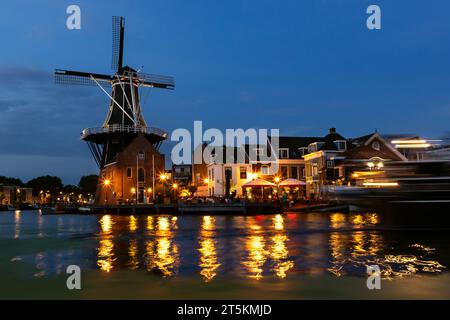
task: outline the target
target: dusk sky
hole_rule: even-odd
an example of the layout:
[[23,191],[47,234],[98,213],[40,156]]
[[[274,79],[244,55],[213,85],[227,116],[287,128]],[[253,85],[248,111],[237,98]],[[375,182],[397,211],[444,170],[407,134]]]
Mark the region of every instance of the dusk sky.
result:
[[[141,96],[144,115],[148,124],[170,132],[177,128],[192,129],[194,120],[203,120],[205,128],[279,128],[282,135],[299,136],[323,136],[329,127],[336,127],[339,133],[349,138],[371,133],[376,129],[382,133],[417,133],[426,138],[439,138],[450,130],[450,4],[449,0],[421,1],[308,0],[300,1],[232,0],[62,1],[4,1],[0,4],[2,39],[0,70],[0,175],[19,177],[25,181],[36,176],[48,174],[61,176],[64,182],[77,184],[81,175],[97,174],[98,170],[86,144],[79,138],[82,128],[101,126],[107,113],[108,97],[96,87],[54,85],[53,73],[56,68],[111,74],[111,15],[125,16],[125,36],[124,63],[148,73],[171,75],[176,78],[176,91],[152,89]],[[382,12],[382,30],[368,30],[366,26],[366,8],[371,4],[380,5]],[[66,25],[66,9],[71,3],[81,6],[81,30],[67,30]],[[171,143],[166,143],[161,150],[169,157]]]

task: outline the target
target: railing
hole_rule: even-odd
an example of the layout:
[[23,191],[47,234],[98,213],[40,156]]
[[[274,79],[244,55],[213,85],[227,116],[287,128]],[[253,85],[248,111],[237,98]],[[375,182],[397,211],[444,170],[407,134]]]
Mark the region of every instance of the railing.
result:
[[151,134],[163,137],[163,138],[167,138],[168,135],[167,132],[157,128],[140,126],[126,125],[122,125],[116,124],[118,125],[112,125],[104,127],[88,128],[84,129],[81,134],[81,138],[85,138],[89,135],[97,134],[110,133],[136,133]]

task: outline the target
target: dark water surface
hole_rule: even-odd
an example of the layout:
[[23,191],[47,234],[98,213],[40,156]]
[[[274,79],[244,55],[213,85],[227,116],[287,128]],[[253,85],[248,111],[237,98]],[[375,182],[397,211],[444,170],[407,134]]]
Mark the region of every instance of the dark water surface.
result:
[[142,270],[164,278],[186,276],[199,278],[206,282],[212,282],[220,276],[252,280],[269,279],[285,279],[306,275],[325,275],[366,277],[366,266],[375,264],[380,266],[384,278],[396,278],[424,274],[438,275],[446,272],[450,262],[449,230],[417,231],[380,225],[377,213],[351,214],[300,213],[296,214],[246,217],[238,216],[172,216],[56,215],[42,216],[36,211],[0,212],[0,241],[3,245],[2,254],[5,263],[2,272],[15,268],[15,264],[24,263],[33,268],[23,277],[48,277],[53,275],[64,274],[67,266],[73,264],[79,265],[83,270],[100,270],[105,273],[113,273],[119,270]]

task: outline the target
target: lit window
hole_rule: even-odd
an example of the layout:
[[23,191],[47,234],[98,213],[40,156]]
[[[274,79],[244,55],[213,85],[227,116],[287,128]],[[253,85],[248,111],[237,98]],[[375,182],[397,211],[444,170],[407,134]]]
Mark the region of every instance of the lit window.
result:
[[247,179],[247,171],[246,167],[240,167],[240,179]]

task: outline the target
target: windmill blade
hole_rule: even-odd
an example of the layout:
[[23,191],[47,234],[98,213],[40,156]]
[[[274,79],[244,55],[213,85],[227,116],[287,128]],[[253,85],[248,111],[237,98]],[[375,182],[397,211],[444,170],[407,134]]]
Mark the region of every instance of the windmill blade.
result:
[[140,84],[145,87],[151,87],[167,89],[173,90],[175,87],[175,81],[173,77],[169,76],[157,75],[153,74],[137,73],[137,77],[139,81],[140,79]]
[[120,71],[123,65],[123,56],[124,34],[124,28],[125,20],[123,17],[113,16],[112,19],[112,61],[111,68],[116,72]]
[[106,84],[106,83],[110,84],[112,78],[108,75],[99,74],[82,72],[66,70],[56,69],[54,74],[55,76],[55,83],[60,84],[82,85],[97,86],[96,82],[92,80],[92,78],[96,79],[98,82]]

